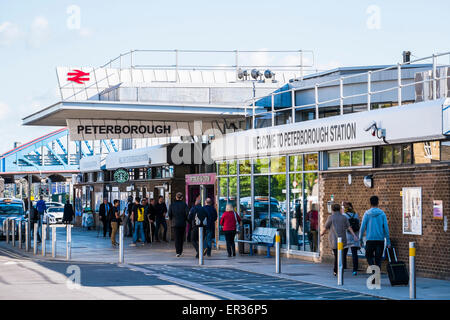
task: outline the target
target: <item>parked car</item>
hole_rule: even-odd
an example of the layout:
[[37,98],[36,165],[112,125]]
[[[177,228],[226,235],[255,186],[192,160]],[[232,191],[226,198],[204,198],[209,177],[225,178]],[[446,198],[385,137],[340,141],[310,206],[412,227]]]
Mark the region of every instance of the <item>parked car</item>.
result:
[[44,216],[44,221],[46,221],[45,218],[48,217],[49,224],[53,224],[62,223],[63,215],[64,211],[64,207],[51,207],[47,209],[47,211]]
[[[46,202],[46,205],[47,209],[44,213],[43,219],[42,223],[47,223],[47,217],[49,221],[49,224],[62,222],[62,218],[64,206],[64,204],[59,202]],[[55,217],[57,216],[59,217],[59,209],[61,209],[61,217],[60,222],[51,222],[51,220],[55,221]],[[53,218],[49,215],[50,209],[53,213],[52,214]],[[55,208],[58,209],[58,210],[54,210]]]
[[[0,198],[0,237],[5,238],[6,219],[12,219],[16,221],[15,226],[15,232],[18,236],[18,221],[27,221],[25,214],[25,205],[23,200],[14,198]],[[24,231],[24,224],[22,224],[22,231]]]

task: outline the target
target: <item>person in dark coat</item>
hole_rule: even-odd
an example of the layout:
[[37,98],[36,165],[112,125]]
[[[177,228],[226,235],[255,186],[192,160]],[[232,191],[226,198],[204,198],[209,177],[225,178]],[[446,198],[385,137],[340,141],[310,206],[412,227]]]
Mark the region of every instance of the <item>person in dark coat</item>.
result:
[[179,257],[181,256],[183,249],[183,244],[185,235],[186,223],[188,216],[189,211],[187,206],[183,199],[183,195],[180,191],[176,195],[176,200],[170,205],[168,215],[169,213],[169,219],[171,220],[171,224],[174,230],[175,245],[176,251],[176,256]]
[[71,204],[69,200],[67,200],[65,205],[64,206],[63,219],[63,223],[68,224],[72,223],[73,219],[75,215],[72,204]]
[[159,228],[161,225],[164,229],[163,236],[163,241],[167,242],[167,225],[165,217],[165,215],[167,212],[167,207],[164,201],[164,197],[159,195],[158,202],[155,206],[155,211],[156,227],[155,234],[156,242],[160,242],[158,234],[159,232]]
[[106,198],[105,199],[104,197],[103,202],[100,206],[99,211],[99,215],[101,222],[102,220],[103,228],[103,234],[105,238],[106,236],[107,231],[109,233],[109,237],[111,237],[111,229],[110,224],[112,212],[113,207],[111,203],[110,204]]
[[212,243],[212,239],[216,238],[215,237],[215,232],[217,217],[218,217],[217,212],[213,205],[212,199],[208,197],[205,201],[205,206],[203,207],[207,213],[207,217],[208,223],[206,227],[206,250],[207,256],[211,256]]
[[203,239],[200,239],[199,230],[200,227],[207,227],[207,214],[204,208],[202,207],[200,199],[197,199],[194,206],[191,209],[189,213],[188,220],[191,226],[192,230],[192,243],[197,253],[195,258],[199,258],[199,254],[206,254],[206,247],[203,253],[199,253],[199,241],[205,241],[205,233],[203,233]]

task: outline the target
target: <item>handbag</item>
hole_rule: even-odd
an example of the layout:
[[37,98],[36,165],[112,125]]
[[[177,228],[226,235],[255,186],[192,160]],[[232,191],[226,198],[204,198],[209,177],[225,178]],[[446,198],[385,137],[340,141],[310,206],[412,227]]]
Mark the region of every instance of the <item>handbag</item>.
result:
[[233,211],[236,223],[236,233],[239,233],[240,231],[240,225],[236,216],[236,212]]

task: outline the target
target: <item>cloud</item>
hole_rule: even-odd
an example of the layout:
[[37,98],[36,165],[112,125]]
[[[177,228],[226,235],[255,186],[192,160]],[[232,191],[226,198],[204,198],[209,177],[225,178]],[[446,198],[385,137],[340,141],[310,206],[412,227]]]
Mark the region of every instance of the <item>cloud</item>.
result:
[[10,108],[6,103],[0,102],[0,120],[6,119],[8,115],[9,111],[10,113]]
[[35,48],[39,47],[49,39],[50,33],[50,29],[48,21],[45,17],[39,16],[33,20],[30,31],[28,39],[28,44],[33,47]]
[[20,38],[22,34],[17,25],[14,24],[8,21],[5,22],[0,24],[0,46],[8,46],[12,44],[12,43]]

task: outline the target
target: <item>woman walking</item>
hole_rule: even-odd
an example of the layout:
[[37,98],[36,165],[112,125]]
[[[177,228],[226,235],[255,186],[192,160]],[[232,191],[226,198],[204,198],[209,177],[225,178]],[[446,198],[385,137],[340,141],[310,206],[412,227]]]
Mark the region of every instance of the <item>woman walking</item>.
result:
[[341,238],[344,246],[343,252],[343,256],[345,260],[348,249],[349,248],[345,249],[347,242],[346,232],[349,231],[353,237],[356,242],[358,239],[355,234],[351,228],[349,223],[347,219],[342,215],[340,210],[342,206],[335,202],[332,206],[332,215],[328,217],[325,225],[325,229],[321,233],[321,237],[330,229],[329,242],[334,254],[334,276],[338,275],[337,274],[337,258],[338,252],[337,248],[338,238],[339,236]]
[[234,239],[236,234],[236,227],[241,221],[240,216],[234,212],[233,206],[230,204],[226,204],[226,210],[223,214],[220,220],[220,224],[225,235],[228,257],[236,256]]
[[[353,207],[351,202],[343,202],[344,216],[347,218],[352,229],[356,233],[358,233],[360,228],[360,220],[358,215],[355,211]],[[349,247],[352,253],[353,271],[352,275],[356,276],[358,269],[358,251],[360,247],[359,241],[352,241],[351,234],[348,230],[346,234],[348,240],[347,243],[347,251]],[[344,270],[347,266],[346,259],[344,259]]]

